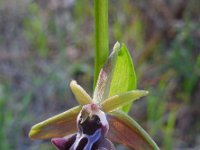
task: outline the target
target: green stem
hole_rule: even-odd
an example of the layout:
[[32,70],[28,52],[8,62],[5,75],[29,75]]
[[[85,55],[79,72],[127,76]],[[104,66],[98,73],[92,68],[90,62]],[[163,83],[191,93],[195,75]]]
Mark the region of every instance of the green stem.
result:
[[94,80],[94,87],[95,87],[98,77],[100,70],[105,62],[107,60],[109,51],[108,32],[108,0],[95,0],[95,5],[94,9],[95,13],[95,63]]

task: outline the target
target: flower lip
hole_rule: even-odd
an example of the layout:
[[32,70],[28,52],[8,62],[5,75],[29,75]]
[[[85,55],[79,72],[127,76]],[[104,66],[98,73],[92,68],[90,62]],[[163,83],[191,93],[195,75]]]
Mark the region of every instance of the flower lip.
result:
[[52,143],[60,150],[66,150],[71,149],[78,150],[80,149],[89,150],[101,148],[109,146],[112,147],[112,143],[106,142],[107,140],[105,137],[108,131],[109,126],[107,121],[106,114],[102,111],[100,110],[100,106],[92,103],[93,104],[88,104],[83,106],[77,118],[77,124],[78,132],[72,136],[62,138],[58,138],[52,139]]
[[100,149],[105,150],[103,149],[115,150],[115,148],[111,141],[110,141],[102,135],[101,129],[97,129],[92,135],[83,134],[80,132],[71,136],[69,136],[62,138],[56,138],[52,139],[52,143],[56,146],[57,149],[62,150],[67,150],[71,149],[76,150],[93,150]]
[[54,138],[50,141],[60,150],[65,150],[70,149],[71,145],[72,146],[76,139],[76,134],[73,134],[73,135],[62,138]]

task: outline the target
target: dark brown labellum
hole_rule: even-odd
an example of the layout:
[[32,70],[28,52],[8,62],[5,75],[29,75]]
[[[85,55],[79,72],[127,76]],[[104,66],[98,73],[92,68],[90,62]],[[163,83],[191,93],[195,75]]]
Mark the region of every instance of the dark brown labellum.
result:
[[78,132],[74,135],[62,138],[58,138],[52,139],[52,143],[60,150],[115,150],[114,146],[113,146],[112,142],[105,138],[105,134],[107,133],[108,129],[108,125],[106,117],[104,113],[94,104],[88,104],[90,105],[85,105],[78,116],[77,120],[77,124]]

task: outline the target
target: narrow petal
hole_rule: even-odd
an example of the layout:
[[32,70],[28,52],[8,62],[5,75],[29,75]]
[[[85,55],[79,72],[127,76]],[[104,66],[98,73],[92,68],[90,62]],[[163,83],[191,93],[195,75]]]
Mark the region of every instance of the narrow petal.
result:
[[147,95],[148,93],[148,91],[140,90],[135,90],[131,91],[121,94],[113,96],[105,100],[101,103],[102,109],[103,107],[104,112],[109,112],[114,110],[125,105],[134,101],[135,100]]
[[70,84],[70,87],[76,99],[80,105],[85,105],[91,103],[92,103],[92,99],[91,98],[85,90],[79,85],[77,83],[75,80],[72,80]]
[[81,106],[77,106],[67,111],[57,115],[42,122],[37,124],[32,127],[29,133],[29,137],[33,139],[45,139],[57,137],[63,137],[76,132],[77,128],[76,124],[76,120],[77,116],[81,109]]
[[120,143],[132,149],[139,150],[159,150],[158,146],[155,143],[144,129],[134,120],[130,117],[124,113],[120,111],[115,111],[113,112],[108,114],[107,118],[108,118],[110,128],[107,136],[111,141],[115,142]]
[[93,99],[95,103],[98,103],[102,101],[107,98],[109,94],[110,86],[112,78],[113,71],[115,66],[116,58],[118,54],[118,52],[120,49],[120,44],[117,42],[114,46],[113,51],[109,57],[108,60],[101,70],[97,81],[96,87],[94,92]]

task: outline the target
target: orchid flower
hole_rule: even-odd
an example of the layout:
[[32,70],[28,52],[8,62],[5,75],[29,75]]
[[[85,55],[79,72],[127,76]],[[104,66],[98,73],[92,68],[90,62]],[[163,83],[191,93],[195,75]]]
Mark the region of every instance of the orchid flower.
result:
[[114,144],[112,142],[120,143],[132,149],[139,150],[160,150],[156,144],[142,127],[138,123],[120,109],[124,106],[148,94],[148,92],[143,90],[132,90],[110,96],[110,91],[113,74],[115,70],[116,66],[116,60],[120,52],[120,44],[117,42],[114,47],[112,52],[108,59],[108,60],[101,70],[97,82],[97,84],[94,91],[93,98],[90,97],[84,89],[73,80],[70,84],[70,87],[76,99],[80,105],[75,107],[55,116],[33,126],[30,131],[29,136],[32,139],[51,139],[52,142],[58,150],[115,150]]

